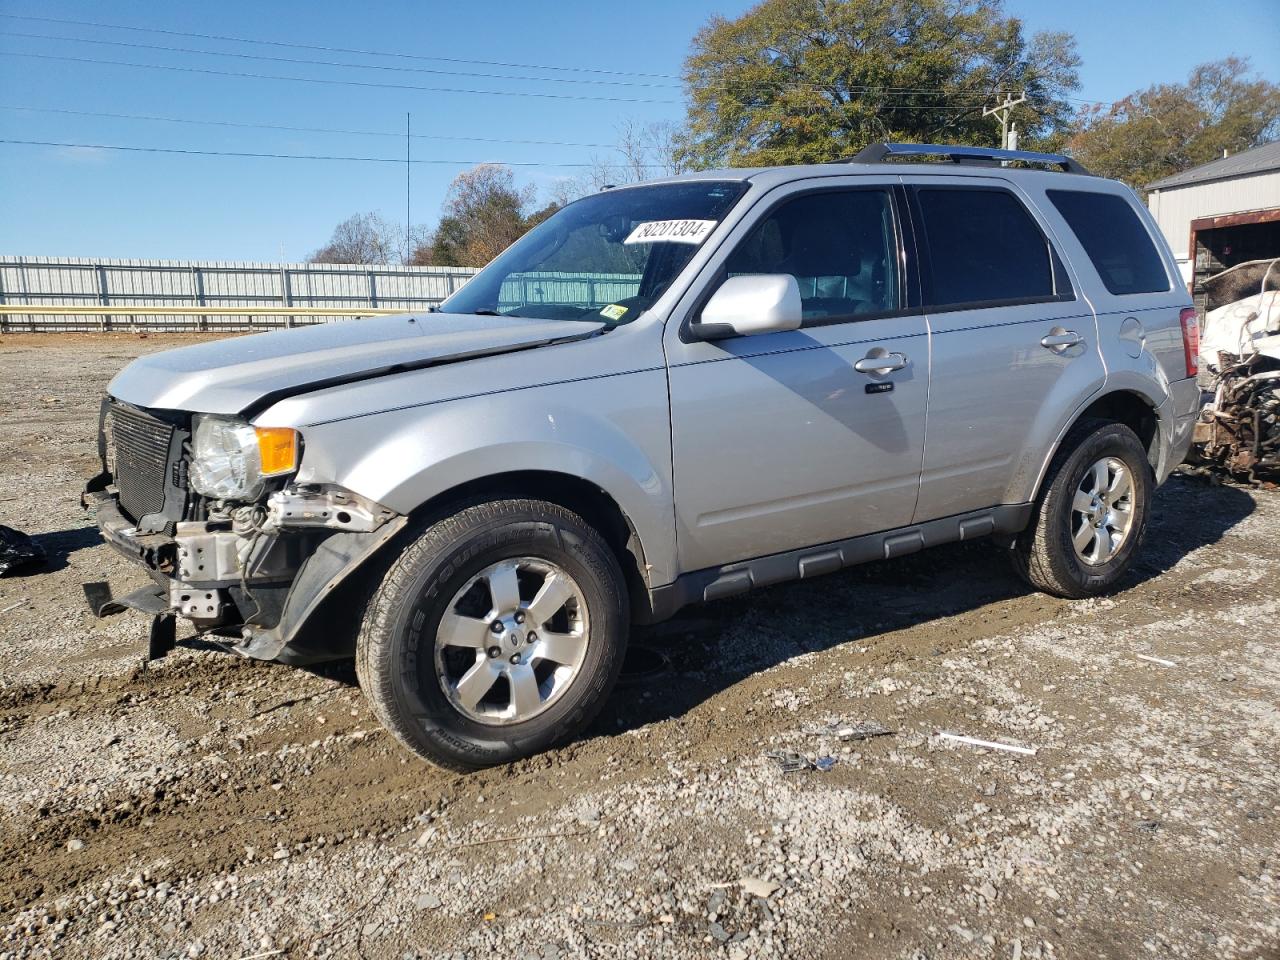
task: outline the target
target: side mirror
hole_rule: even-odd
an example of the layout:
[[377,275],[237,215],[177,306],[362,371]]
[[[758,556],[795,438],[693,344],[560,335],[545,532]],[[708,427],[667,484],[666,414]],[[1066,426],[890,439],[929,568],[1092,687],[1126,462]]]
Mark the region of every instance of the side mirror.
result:
[[698,322],[691,324],[690,331],[700,339],[710,340],[736,336],[747,336],[798,329],[802,322],[802,303],[798,284],[794,276],[787,274],[758,274],[731,277],[720,286],[705,304]]

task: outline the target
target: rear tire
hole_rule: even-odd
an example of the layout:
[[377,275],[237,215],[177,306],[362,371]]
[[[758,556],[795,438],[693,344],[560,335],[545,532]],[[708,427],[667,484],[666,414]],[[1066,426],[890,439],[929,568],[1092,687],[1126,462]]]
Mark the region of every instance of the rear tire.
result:
[[505,763],[538,753],[581,732],[601,709],[620,672],[629,630],[626,584],[617,560],[601,536],[573,512],[554,504],[535,500],[501,500],[462,507],[428,527],[396,560],[371,598],[357,642],[357,676],[377,718],[406,748],[434,763],[460,772]]
[[1064,598],[1077,599],[1099,595],[1111,589],[1129,571],[1145,533],[1155,481],[1145,449],[1134,431],[1123,424],[1088,419],[1072,429],[1052,462],[1028,526],[1016,539],[1012,557],[1015,570],[1036,589]]

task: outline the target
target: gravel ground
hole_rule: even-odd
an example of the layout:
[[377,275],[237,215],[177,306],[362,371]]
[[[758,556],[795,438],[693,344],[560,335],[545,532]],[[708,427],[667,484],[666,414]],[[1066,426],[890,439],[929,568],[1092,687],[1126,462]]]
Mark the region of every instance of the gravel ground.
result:
[[[312,671],[246,662],[188,636],[169,658],[142,669],[146,622],[137,614],[97,622],[86,612],[79,583],[107,578],[120,593],[140,577],[89,528],[75,500],[93,465],[96,401],[109,377],[132,356],[175,344],[175,336],[7,336],[0,340],[0,522],[33,533],[52,557],[44,572],[0,580],[0,957],[401,957],[952,958],[1280,958],[1280,808],[1276,764],[1280,722],[1280,494],[1176,476],[1161,490],[1140,565],[1115,597],[1071,603],[1028,592],[989,544],[956,546],[687,611],[636,639],[670,663],[659,676],[632,675],[586,737],[560,750],[505,768],[460,777],[420,764],[378,729],[346,663]],[[831,769],[784,773],[765,754],[780,750],[837,760]],[[1034,749],[1034,755],[980,749],[938,736],[949,731]],[[891,733],[860,741],[839,738],[840,727],[875,721]]]

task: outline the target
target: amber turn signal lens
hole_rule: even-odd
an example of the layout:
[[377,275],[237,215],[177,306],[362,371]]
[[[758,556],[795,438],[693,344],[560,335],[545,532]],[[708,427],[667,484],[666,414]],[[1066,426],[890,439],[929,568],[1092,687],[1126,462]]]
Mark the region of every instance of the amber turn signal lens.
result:
[[297,431],[286,427],[254,427],[260,453],[262,476],[270,476],[291,472],[296,469],[298,448]]

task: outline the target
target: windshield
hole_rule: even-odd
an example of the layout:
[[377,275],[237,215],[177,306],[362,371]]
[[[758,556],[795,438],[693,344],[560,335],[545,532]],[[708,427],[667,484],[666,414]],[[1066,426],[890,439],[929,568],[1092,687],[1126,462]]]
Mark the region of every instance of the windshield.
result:
[[658,299],[745,190],[744,182],[692,181],[605,191],[569,204],[521,238],[441,305],[443,312],[494,314],[531,318],[592,321],[616,325],[631,322]]

